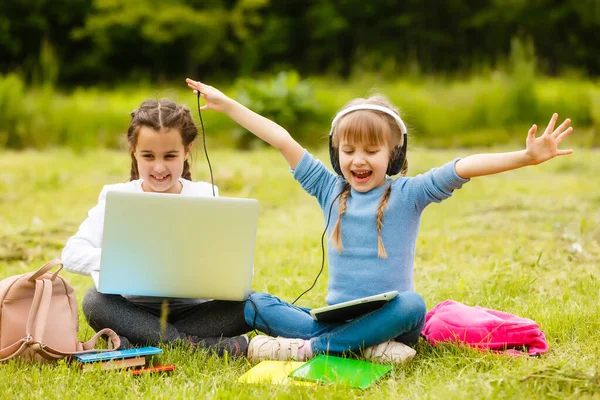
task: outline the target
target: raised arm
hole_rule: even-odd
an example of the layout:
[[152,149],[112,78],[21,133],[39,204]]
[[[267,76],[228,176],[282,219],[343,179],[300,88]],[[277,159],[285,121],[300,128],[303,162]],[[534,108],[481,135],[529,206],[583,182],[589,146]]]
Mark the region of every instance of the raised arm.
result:
[[537,126],[534,124],[530,129],[526,141],[526,149],[513,152],[481,154],[472,155],[460,160],[455,164],[455,168],[458,175],[464,178],[470,178],[474,177],[494,174],[519,168],[526,166],[539,164],[555,157],[572,153],[573,149],[563,150],[558,149],[558,145],[573,131],[573,127],[569,127],[571,120],[567,119],[556,129],[554,128],[559,115],[554,113],[544,133],[539,137],[535,137]]
[[186,81],[189,87],[193,89],[195,93],[200,92],[200,96],[206,101],[205,105],[201,107],[201,110],[212,110],[224,113],[239,124],[258,137],[279,150],[285,158],[292,169],[295,169],[304,153],[304,149],[291,136],[285,129],[276,123],[256,113],[234,100],[228,97],[215,88],[197,81],[188,78]]

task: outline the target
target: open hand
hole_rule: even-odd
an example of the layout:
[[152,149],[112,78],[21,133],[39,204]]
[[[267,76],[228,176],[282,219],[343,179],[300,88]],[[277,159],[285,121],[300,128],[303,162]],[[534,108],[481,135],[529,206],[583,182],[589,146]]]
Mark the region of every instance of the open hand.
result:
[[201,110],[212,110],[220,112],[226,112],[228,107],[233,101],[219,90],[213,87],[191,79],[187,78],[186,82],[196,95],[199,91],[201,96],[207,103],[199,109]]
[[530,159],[532,164],[536,165],[548,160],[557,156],[571,154],[573,149],[563,150],[558,149],[558,145],[573,131],[573,127],[569,127],[571,120],[567,118],[562,124],[555,129],[555,125],[558,118],[558,114],[554,113],[549,123],[544,132],[541,136],[536,138],[537,126],[534,124],[530,129],[526,141],[526,154]]

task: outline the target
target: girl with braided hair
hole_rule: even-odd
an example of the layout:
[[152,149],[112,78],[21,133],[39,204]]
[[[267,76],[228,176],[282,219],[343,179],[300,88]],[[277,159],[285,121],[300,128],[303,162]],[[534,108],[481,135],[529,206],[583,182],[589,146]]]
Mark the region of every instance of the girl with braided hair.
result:
[[[199,196],[217,195],[217,188],[206,182],[192,182],[189,162],[191,146],[199,133],[188,109],[169,100],[146,100],[131,115],[131,120],[127,135],[131,160],[130,182],[104,186],[99,196],[98,204],[89,211],[88,217],[81,225],[77,233],[68,240],[62,254],[63,265],[69,271],[80,274],[97,276],[100,266],[106,196],[108,191],[166,193]],[[196,299],[165,298],[101,294],[92,286],[86,294],[82,303],[83,312],[90,326],[96,331],[106,328],[114,329],[121,338],[121,347],[126,348],[133,345],[158,345],[162,343],[182,343],[191,349],[209,348],[221,355],[227,351],[231,355],[245,355],[247,351],[249,327],[244,320],[244,304],[239,302]]]
[[[329,278],[326,302],[331,305],[389,291],[398,291],[399,295],[378,309],[345,322],[325,323],[313,320],[309,309],[295,306],[268,294],[254,293],[246,303],[245,316],[248,325],[275,336],[258,335],[251,340],[247,354],[251,360],[274,359],[289,359],[306,360],[320,353],[343,353],[363,350],[366,357],[375,361],[403,362],[414,357],[415,351],[410,346],[417,342],[425,321],[426,307],[423,298],[414,291],[413,273],[416,242],[422,212],[427,205],[447,199],[473,177],[494,174],[544,162],[556,156],[571,154],[573,150],[559,150],[558,146],[572,131],[569,118],[555,129],[558,114],[553,115],[544,133],[536,138],[537,125],[532,126],[526,139],[526,149],[507,153],[479,154],[457,159],[414,177],[405,177],[408,163],[406,158],[407,136],[406,128],[396,109],[381,96],[353,100],[339,111],[332,122],[329,151],[334,174],[294,140],[284,128],[246,108],[211,86],[188,79],[187,84],[207,101],[203,108],[223,112],[245,128],[280,151],[292,169],[294,177],[306,191],[317,199],[327,222],[330,213],[338,216],[334,228],[328,228],[330,236],[328,247]],[[394,180],[389,176],[402,174]]]

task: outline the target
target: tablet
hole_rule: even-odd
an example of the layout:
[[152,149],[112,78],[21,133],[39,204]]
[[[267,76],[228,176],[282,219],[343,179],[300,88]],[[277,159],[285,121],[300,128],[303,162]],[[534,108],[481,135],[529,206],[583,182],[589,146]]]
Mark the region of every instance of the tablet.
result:
[[355,318],[359,316],[375,310],[381,307],[387,302],[398,296],[398,291],[391,291],[375,295],[340,303],[334,305],[317,308],[311,310],[310,313],[313,319],[320,322],[344,322]]

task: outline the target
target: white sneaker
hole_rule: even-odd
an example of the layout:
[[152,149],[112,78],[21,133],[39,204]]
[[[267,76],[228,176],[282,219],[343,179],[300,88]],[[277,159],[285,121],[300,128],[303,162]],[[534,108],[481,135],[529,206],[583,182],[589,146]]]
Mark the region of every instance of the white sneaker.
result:
[[291,360],[298,361],[306,361],[305,352],[299,352],[299,349],[308,344],[308,341],[301,339],[291,339],[280,337],[274,337],[262,335],[257,335],[250,341],[248,349],[248,359],[251,361],[256,362],[264,360],[274,360],[287,361]]
[[416,355],[416,351],[412,348],[400,342],[391,340],[366,348],[364,352],[364,356],[371,361],[383,363],[403,363],[409,361]]

